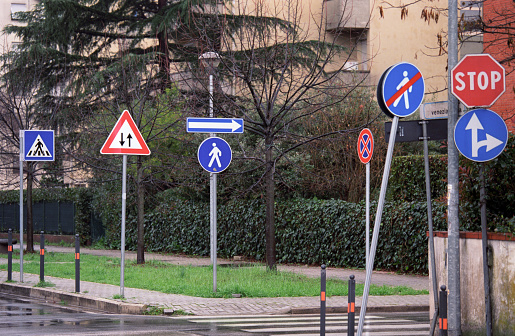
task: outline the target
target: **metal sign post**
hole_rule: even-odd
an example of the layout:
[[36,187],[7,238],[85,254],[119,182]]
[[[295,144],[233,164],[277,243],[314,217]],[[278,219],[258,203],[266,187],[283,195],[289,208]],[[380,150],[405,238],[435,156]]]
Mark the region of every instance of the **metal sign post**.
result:
[[395,141],[395,136],[399,119],[399,116],[394,116],[392,124],[392,130],[394,130],[390,135],[390,140],[388,146],[380,193],[376,214],[370,252],[366,269],[366,279],[361,306],[358,328],[358,336],[362,335],[364,324],[369,293],[372,273],[377,245],[384,203],[389,176]]
[[198,158],[199,162],[204,169],[210,173],[210,258],[213,269],[213,292],[217,292],[217,175],[228,167],[232,159],[232,152],[228,143],[222,138],[216,137],[216,133],[243,133],[244,127],[243,119],[231,118],[213,118],[213,79],[211,73],[209,87],[210,99],[209,114],[210,118],[187,118],[186,127],[188,133],[210,133],[210,137],[202,142],[198,150]]
[[121,261],[120,284],[120,295],[123,299],[124,295],[124,280],[125,258],[125,237],[126,215],[126,182],[127,160],[127,155],[125,154],[123,155],[122,172],[122,202],[121,225]]
[[100,151],[101,154],[119,154],[123,155],[122,166],[122,193],[121,228],[121,245],[120,292],[120,296],[124,298],[124,282],[125,260],[125,243],[126,209],[126,202],[127,194],[126,189],[127,155],[150,155],[150,150],[147,145],[133,119],[129,112],[125,109],[122,113],[105,142]]
[[[451,92],[451,90],[448,90],[448,99],[449,103],[448,108],[448,183],[447,187],[448,215],[448,287],[449,292],[448,299],[448,328],[449,336],[461,336],[460,268],[459,233],[459,156],[454,141],[453,131],[458,117],[458,101]],[[451,83],[451,70],[455,67],[458,62],[458,0],[448,0],[448,83]]]
[[20,129],[19,134],[20,156],[19,160],[20,188],[19,193],[20,203],[19,210],[20,216],[19,214],[20,222],[19,220],[20,234],[20,282],[23,282],[23,250],[24,246],[23,239],[23,171],[24,157],[23,153],[24,143],[24,131]]
[[382,75],[377,88],[377,93],[378,103],[382,111],[387,115],[393,118],[383,175],[381,187],[375,219],[373,235],[366,270],[366,278],[362,301],[357,335],[361,336],[363,331],[372,274],[383,210],[395,142],[399,121],[399,117],[406,117],[414,113],[418,108],[422,102],[425,90],[425,84],[422,75],[416,66],[412,64],[403,62],[388,68]]
[[366,251],[365,255],[366,265],[368,265],[369,261],[370,241],[369,243],[370,229],[370,161],[373,155],[374,143],[374,139],[371,131],[367,127],[360,132],[357,145],[358,154],[360,161],[366,165],[366,232]]
[[434,244],[433,223],[432,212],[431,191],[428,146],[428,141],[429,140],[427,133],[427,120],[422,120],[424,151],[424,162],[425,174],[426,194],[428,224],[429,236],[429,249],[431,268],[432,285],[433,285],[434,304],[435,310],[431,324],[430,334],[433,336],[436,325],[437,318],[439,313],[438,296],[438,281],[436,275],[436,268]]
[[486,211],[486,196],[484,176],[484,162],[488,161],[493,159],[502,153],[508,141],[508,130],[504,121],[500,116],[491,110],[480,109],[470,111],[459,119],[455,126],[454,135],[455,142],[459,151],[466,157],[473,161],[480,162],[480,205],[482,236],[483,267],[485,302],[486,328],[486,332],[488,336],[492,335],[491,307],[490,298],[490,282],[488,264],[488,245]]
[[20,156],[19,160],[20,176],[20,217],[20,278],[20,282],[23,282],[23,229],[24,225],[23,206],[23,165],[24,161],[54,161],[55,155],[55,135],[53,130],[20,130],[19,134]]

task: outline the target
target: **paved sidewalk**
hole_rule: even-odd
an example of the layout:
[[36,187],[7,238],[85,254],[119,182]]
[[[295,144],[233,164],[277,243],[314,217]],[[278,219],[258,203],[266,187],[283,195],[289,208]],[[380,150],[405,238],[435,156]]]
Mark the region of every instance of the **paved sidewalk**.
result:
[[[24,283],[5,283],[0,286],[0,291],[15,291],[27,293],[31,296],[40,297],[59,302],[65,301],[69,298],[87,299],[91,301],[98,300],[105,304],[101,307],[106,307],[105,302],[114,301],[122,309],[113,312],[129,312],[137,313],[144,309],[144,305],[161,307],[173,310],[178,310],[197,315],[223,315],[278,314],[315,311],[320,304],[320,297],[237,298],[200,298],[125,287],[124,292],[126,300],[114,300],[113,297],[120,294],[120,287],[118,286],[81,281],[81,294],[73,293],[75,289],[75,281],[71,279],[65,279],[45,276],[45,280],[54,283],[57,287],[41,289],[32,287],[39,281],[39,275],[24,273]],[[394,311],[428,309],[429,303],[429,295],[415,295],[411,296],[369,296],[367,310],[375,310]],[[374,272],[372,279],[372,284],[383,285],[404,285],[418,289],[429,289],[429,283],[428,276],[408,276],[385,272]],[[209,265],[211,259],[150,253],[145,253],[146,260],[159,260],[182,265]],[[365,283],[365,271],[334,268],[328,268],[327,273],[328,278],[348,279],[349,275],[354,274],[358,283]],[[320,267],[279,265],[279,269],[304,274],[311,277],[320,277]],[[347,307],[347,297],[329,296],[327,300],[327,307],[338,307],[342,309]],[[81,254],[109,255],[119,257],[121,251],[94,250],[81,248]],[[46,252],[74,252],[73,248],[46,246]],[[0,271],[0,282],[5,282],[7,278],[7,271]],[[135,252],[126,252],[126,259],[135,259]],[[219,259],[219,264],[235,263],[234,261],[225,259]],[[356,307],[361,307],[361,297],[356,297]],[[19,273],[13,272],[13,280],[19,280]]]

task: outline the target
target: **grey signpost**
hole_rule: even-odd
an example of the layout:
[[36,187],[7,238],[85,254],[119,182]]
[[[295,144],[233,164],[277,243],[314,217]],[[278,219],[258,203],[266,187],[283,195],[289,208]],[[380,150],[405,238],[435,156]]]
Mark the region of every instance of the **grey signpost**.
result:
[[454,130],[454,136],[456,145],[459,151],[467,158],[473,161],[480,162],[480,208],[482,232],[483,268],[485,303],[486,327],[486,333],[488,336],[492,335],[492,322],[491,313],[488,259],[487,225],[486,218],[486,194],[484,176],[484,163],[495,158],[503,152],[508,140],[508,131],[505,123],[503,119],[493,111],[484,109],[477,109],[470,111],[459,119]]
[[[448,282],[447,287],[449,292],[448,297],[448,330],[449,336],[461,336],[460,270],[459,233],[459,160],[458,151],[454,142],[454,136],[453,131],[458,118],[458,101],[449,89],[448,95],[449,105],[448,128],[448,183],[447,187],[448,217]],[[448,83],[451,83],[451,71],[458,62],[458,0],[448,0]]]
[[216,133],[243,133],[243,119],[225,118],[187,118],[187,133],[209,133],[210,137],[202,142],[198,151],[198,159],[201,166],[210,173],[210,247],[211,261],[213,268],[213,292],[217,292],[217,207],[216,184],[216,175],[226,169],[229,165],[232,158],[232,153],[230,147],[223,139],[213,136]]
[[[434,332],[438,315],[438,283],[436,273],[436,268],[434,246],[434,239],[432,214],[431,191],[429,163],[428,146],[428,141],[433,140],[442,140],[447,139],[447,120],[443,119],[437,119],[433,120],[420,120],[401,122],[398,128],[403,132],[397,132],[395,142],[407,142],[424,140],[424,164],[425,174],[426,194],[429,238],[429,252],[431,267],[431,274],[433,290],[433,297],[435,308],[435,312],[431,324],[431,330],[430,335]],[[391,127],[390,123],[385,123],[385,134],[389,137]],[[445,118],[447,114],[439,113],[438,118]],[[427,115],[421,111],[421,116],[427,116]],[[423,109],[425,104],[423,104],[421,109]]]
[[124,284],[125,262],[125,240],[126,218],[126,200],[127,196],[126,185],[127,159],[127,155],[150,155],[150,151],[138,128],[129,112],[126,109],[121,115],[112,130],[105,142],[100,151],[101,154],[111,154],[122,155],[122,190],[121,229],[121,247],[120,282],[120,296],[124,298]]
[[23,154],[24,131],[20,129],[19,134],[19,141],[20,149],[19,166],[20,184],[19,197],[20,201],[19,202],[19,217],[20,239],[20,282],[23,282],[23,250],[24,246],[23,237],[23,182],[23,161],[24,163]]
[[387,69],[382,75],[377,88],[377,95],[378,103],[384,113],[393,118],[384,169],[380,193],[377,208],[371,245],[366,270],[366,277],[360,313],[357,336],[361,336],[363,331],[373,268],[383,210],[384,203],[395,142],[395,138],[399,121],[399,117],[407,117],[416,111],[422,102],[425,91],[424,81],[421,73],[413,64],[402,62]]
[[19,195],[20,199],[20,205],[19,209],[20,213],[20,263],[20,282],[23,282],[23,228],[24,224],[23,207],[23,161],[54,161],[55,157],[55,136],[53,130],[20,130],[19,134],[20,156],[19,161],[20,167],[20,191]]
[[370,161],[373,155],[374,144],[374,140],[373,135],[369,129],[365,127],[360,133],[358,139],[357,148],[358,154],[360,161],[366,165],[366,223],[365,227],[366,239],[366,247],[365,256],[366,266],[369,262],[370,244],[369,239],[370,241]]

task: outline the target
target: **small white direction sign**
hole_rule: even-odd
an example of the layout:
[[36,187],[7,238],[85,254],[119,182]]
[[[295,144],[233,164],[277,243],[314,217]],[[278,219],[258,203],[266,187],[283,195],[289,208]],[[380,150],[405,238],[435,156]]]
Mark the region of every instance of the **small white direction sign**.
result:
[[120,117],[114,127],[104,144],[101,150],[100,149],[101,154],[119,154],[142,155],[149,155],[150,151],[147,145],[129,112],[125,110]]
[[187,132],[192,133],[243,133],[243,119],[231,118],[187,118]]

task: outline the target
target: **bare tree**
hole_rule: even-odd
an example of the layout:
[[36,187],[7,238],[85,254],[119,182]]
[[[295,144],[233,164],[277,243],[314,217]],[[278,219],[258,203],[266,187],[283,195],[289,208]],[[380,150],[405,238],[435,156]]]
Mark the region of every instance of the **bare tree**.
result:
[[33,230],[32,191],[34,187],[39,185],[46,172],[46,165],[35,161],[20,161],[20,130],[54,129],[56,125],[56,110],[51,108],[41,111],[39,103],[39,86],[34,84],[44,75],[41,67],[42,59],[36,57],[25,60],[32,63],[32,67],[24,69],[15,69],[11,68],[13,58],[18,57],[15,50],[3,53],[1,61],[0,94],[0,150],[2,158],[0,165],[5,177],[0,183],[3,189],[15,189],[19,184],[19,176],[17,172],[19,165],[23,163],[23,171],[26,177],[26,189],[27,225],[26,229],[27,237],[27,252],[34,252],[33,239]]
[[151,156],[128,156],[129,167],[127,171],[129,183],[135,187],[130,189],[129,200],[134,200],[128,206],[136,209],[137,223],[137,264],[145,263],[144,217],[145,206],[156,192],[172,187],[182,170],[177,168],[182,161],[177,158],[183,153],[188,151],[188,147],[175,143],[184,143],[183,133],[178,131],[178,127],[182,130],[182,116],[178,90],[172,86],[162,91],[162,77],[155,75],[162,70],[159,63],[151,64],[143,62],[132,54],[120,50],[116,72],[108,67],[99,70],[97,75],[85,82],[91,95],[98,91],[94,105],[81,106],[70,114],[77,115],[81,119],[80,126],[75,133],[70,134],[77,146],[68,148],[67,154],[83,164],[84,169],[89,172],[90,180],[93,186],[111,181],[119,185],[121,170],[120,156],[100,155],[99,150],[113,128],[117,119],[123,110],[129,111],[151,152]]
[[[316,12],[304,6],[302,0],[288,0],[280,2],[266,1],[234,1],[225,14],[216,16],[219,27],[234,26],[233,21],[243,16],[249,24],[235,30],[224,30],[218,48],[214,41],[205,44],[205,51],[218,51],[222,63],[216,73],[218,85],[215,96],[215,116],[244,117],[246,131],[253,134],[254,141],[241,141],[239,145],[240,159],[254,161],[251,171],[261,171],[253,186],[264,185],[264,197],[266,201],[266,257],[268,269],[276,269],[276,251],[274,211],[279,162],[291,160],[302,146],[329,135],[358,131],[358,124],[349,129],[341,129],[326,133],[307,126],[312,118],[322,115],[342,102],[358,88],[365,84],[366,74],[346,70],[347,62],[355,58],[361,31],[354,34],[336,32],[330,33],[325,30],[326,11],[323,6]],[[366,125],[376,117],[378,113],[367,116],[361,121],[361,125]],[[326,120],[315,118],[321,127]],[[347,16],[339,18],[343,22]],[[210,41],[206,35],[204,41]]]

